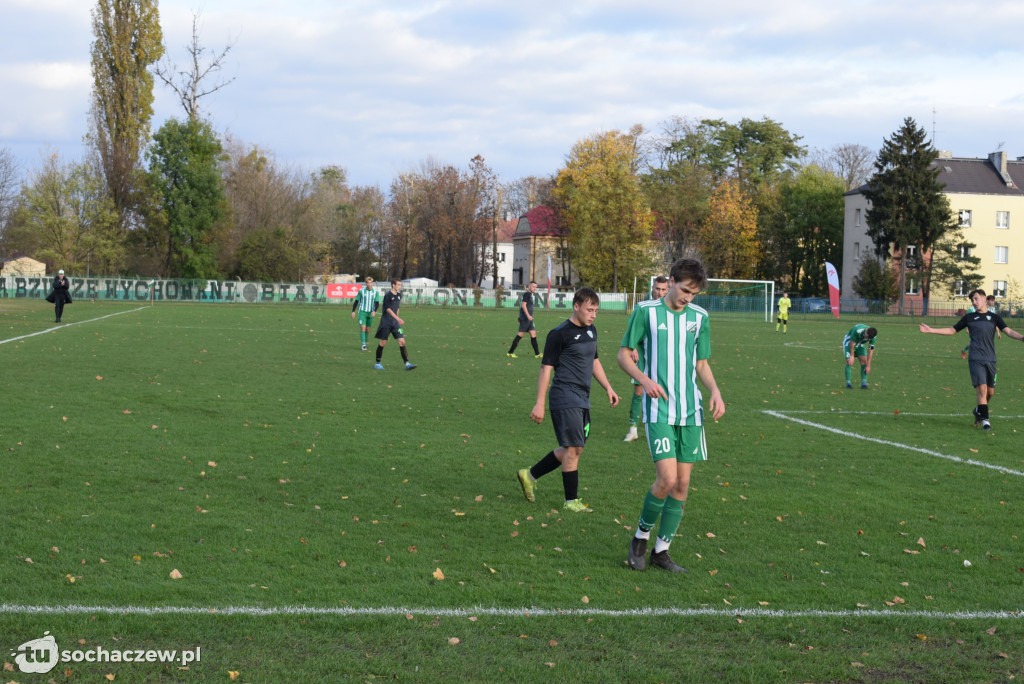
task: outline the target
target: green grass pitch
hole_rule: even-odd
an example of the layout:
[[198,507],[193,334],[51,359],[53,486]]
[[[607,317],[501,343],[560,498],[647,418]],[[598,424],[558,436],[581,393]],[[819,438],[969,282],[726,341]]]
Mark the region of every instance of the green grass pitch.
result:
[[[4,681],[181,681],[315,681],[682,681],[1007,681],[1024,676],[1024,558],[1021,496],[1024,491],[1024,345],[998,339],[999,375],[989,434],[973,427],[974,392],[960,351],[967,338],[920,335],[916,320],[793,316],[786,336],[751,318],[712,315],[713,369],[727,405],[727,415],[707,428],[710,460],[696,467],[687,510],[671,553],[690,573],[633,572],[624,565],[627,544],[654,471],[644,442],[624,443],[631,385],[614,360],[627,318],[611,311],[597,316],[601,359],[623,403],[612,410],[599,387],[593,393],[592,430],[580,467],[581,497],[596,510],[592,515],[564,514],[558,472],[540,480],[535,505],[524,501],[514,475],[555,446],[551,425],[530,422],[539,364],[526,340],[516,360],[504,356],[516,328],[515,313],[421,307],[402,310],[414,372],[403,371],[396,341],[384,349],[384,372],[372,370],[373,352],[362,352],[348,306],[140,305],[75,302],[54,331],[47,304],[0,299],[0,356],[4,397],[0,431],[2,538],[0,557],[0,631],[6,643]],[[13,652],[49,630],[61,649],[202,649],[200,663],[60,663],[47,675],[19,673]],[[845,390],[840,342],[854,322],[872,322],[880,331],[868,390]],[[565,315],[538,313],[539,342]]]

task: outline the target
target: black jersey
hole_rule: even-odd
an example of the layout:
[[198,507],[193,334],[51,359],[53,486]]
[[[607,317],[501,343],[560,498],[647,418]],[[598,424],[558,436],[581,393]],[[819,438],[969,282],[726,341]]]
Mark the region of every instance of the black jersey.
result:
[[397,322],[392,316],[387,313],[389,309],[393,311],[396,316],[398,314],[401,302],[402,292],[394,293],[390,290],[383,296],[382,310],[382,314],[379,322],[378,327],[398,326]]
[[973,362],[996,362],[996,355],[994,343],[995,333],[997,329],[1001,331],[1006,328],[1006,324],[998,313],[988,311],[984,313],[972,312],[964,315],[953,327],[957,332],[967,327],[970,337],[969,360]]
[[569,408],[590,408],[590,391],[593,374],[594,360],[598,357],[596,328],[592,325],[588,326],[577,326],[570,320],[566,320],[547,334],[542,363],[554,367],[554,378],[549,391],[549,408],[553,410]]
[[521,305],[519,309],[519,320],[528,320],[527,315],[533,316],[534,306],[534,294],[528,290],[524,292],[521,303],[526,304],[526,313]]

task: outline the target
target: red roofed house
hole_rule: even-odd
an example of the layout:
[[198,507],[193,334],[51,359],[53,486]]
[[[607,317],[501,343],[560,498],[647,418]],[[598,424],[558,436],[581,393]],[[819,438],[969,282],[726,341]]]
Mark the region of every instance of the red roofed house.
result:
[[568,259],[566,236],[562,234],[554,209],[543,205],[534,208],[519,218],[513,238],[514,250],[512,277],[512,285],[525,285],[533,280],[544,286],[547,282],[549,257],[551,270],[551,286],[570,288],[578,278]]
[[[483,278],[480,286],[485,289],[493,289],[497,286],[509,287],[513,281],[513,266],[514,250],[513,237],[518,224],[518,220],[499,220],[496,229],[497,257],[497,282],[490,276]],[[485,262],[489,271],[492,264],[492,243],[487,243]]]

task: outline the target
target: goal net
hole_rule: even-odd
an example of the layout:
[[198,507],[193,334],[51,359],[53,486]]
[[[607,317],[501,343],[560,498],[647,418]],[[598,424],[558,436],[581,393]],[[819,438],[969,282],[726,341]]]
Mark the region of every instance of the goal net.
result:
[[756,316],[766,322],[771,322],[774,305],[774,281],[717,279],[709,279],[706,287],[695,299],[695,303],[711,313]]

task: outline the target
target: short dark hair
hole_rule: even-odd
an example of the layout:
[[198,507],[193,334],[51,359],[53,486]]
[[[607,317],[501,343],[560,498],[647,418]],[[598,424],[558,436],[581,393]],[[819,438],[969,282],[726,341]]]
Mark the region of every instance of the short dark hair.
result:
[[576,291],[572,302],[573,306],[582,305],[585,303],[595,304],[600,305],[600,299],[596,291],[589,287],[585,286]]
[[985,297],[987,298],[985,299],[994,301],[995,300],[995,296],[994,294],[990,294]]
[[668,277],[661,275],[654,277],[654,282],[659,284],[663,284],[668,282]]
[[396,278],[398,277],[391,279],[390,282],[392,285],[397,283],[401,283],[402,282],[401,278]]
[[865,333],[869,339],[874,339],[877,335],[877,329],[873,327],[870,327],[866,329]]
[[537,284],[537,281],[533,280],[529,281],[528,285]]
[[982,296],[986,296],[986,292],[984,290],[980,289],[975,289],[970,292],[968,296],[969,299],[973,299],[974,294],[981,294]]
[[670,276],[675,283],[680,283],[684,281],[690,281],[700,289],[704,289],[707,283],[707,277],[703,265],[699,260],[692,258],[681,258],[672,264],[670,271]]

